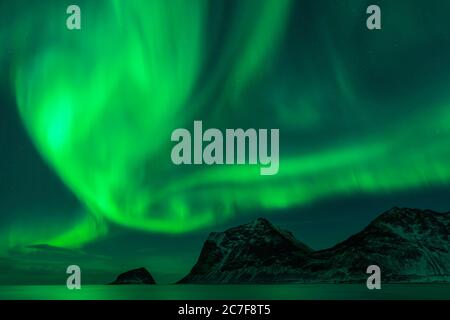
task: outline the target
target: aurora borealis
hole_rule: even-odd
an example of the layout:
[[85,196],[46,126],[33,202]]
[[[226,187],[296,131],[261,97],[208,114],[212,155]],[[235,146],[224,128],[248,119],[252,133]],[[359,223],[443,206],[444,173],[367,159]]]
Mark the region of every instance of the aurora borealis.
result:
[[[370,31],[365,27],[366,9],[373,1],[351,0],[242,0],[121,0],[75,1],[82,9],[82,31],[69,31],[65,28],[66,8],[71,2],[43,0],[38,3],[19,0],[0,3],[0,61],[2,81],[1,104],[2,145],[5,155],[0,162],[0,255],[6,259],[14,252],[29,255],[30,247],[43,244],[83,253],[84,260],[91,245],[111,246],[123,251],[130,249],[119,244],[122,234],[144,241],[150,260],[153,249],[169,253],[157,263],[163,270],[170,251],[163,242],[195,238],[232,221],[247,221],[260,211],[293,225],[304,220],[307,211],[338,220],[344,231],[335,237],[343,237],[349,222],[357,216],[364,221],[401,201],[405,205],[424,205],[436,210],[449,210],[450,155],[450,26],[447,21],[450,2],[445,0],[417,1],[375,1],[382,9],[382,30]],[[170,134],[175,128],[188,127],[196,120],[202,120],[205,126],[217,128],[280,128],[280,166],[277,176],[260,176],[257,166],[174,166],[170,159]],[[361,199],[376,199],[377,204],[358,204],[358,212],[349,216],[332,202],[360,203]],[[317,237],[330,239],[317,222]],[[186,240],[194,259],[199,249]]]

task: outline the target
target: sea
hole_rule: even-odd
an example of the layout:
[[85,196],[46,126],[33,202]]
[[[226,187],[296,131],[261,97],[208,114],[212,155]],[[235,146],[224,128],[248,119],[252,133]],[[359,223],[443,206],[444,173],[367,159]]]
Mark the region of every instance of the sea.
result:
[[104,285],[84,285],[78,290],[70,290],[65,286],[43,286],[39,285],[33,286],[0,286],[0,300],[382,300],[416,300],[427,299],[450,300],[450,284],[434,284],[383,284],[380,290],[369,290],[365,285],[357,284],[286,284],[266,285],[262,284],[256,285],[171,285],[122,285],[118,286]]

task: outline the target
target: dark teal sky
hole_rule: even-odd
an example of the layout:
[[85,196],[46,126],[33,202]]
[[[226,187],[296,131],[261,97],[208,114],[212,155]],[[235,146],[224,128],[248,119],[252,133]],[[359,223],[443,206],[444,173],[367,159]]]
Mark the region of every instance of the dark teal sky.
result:
[[[449,1],[376,1],[382,10],[382,31],[367,31],[365,8],[375,2],[354,0],[282,1],[202,1],[186,2],[106,1],[80,1],[84,27],[77,34],[65,30],[65,1],[44,1],[38,6],[25,1],[0,5],[1,80],[0,111],[0,284],[65,283],[67,264],[80,264],[85,282],[105,283],[113,279],[118,272],[141,266],[148,267],[158,282],[176,281],[191,269],[209,232],[221,230],[263,216],[294,233],[298,239],[316,249],[331,246],[363,228],[380,213],[394,206],[427,208],[439,211],[449,211],[450,149],[450,26],[447,22]],[[275,177],[252,176],[252,168],[174,167],[170,161],[170,132],[179,127],[192,127],[193,120],[202,120],[206,127],[229,128],[280,128],[280,173]]]

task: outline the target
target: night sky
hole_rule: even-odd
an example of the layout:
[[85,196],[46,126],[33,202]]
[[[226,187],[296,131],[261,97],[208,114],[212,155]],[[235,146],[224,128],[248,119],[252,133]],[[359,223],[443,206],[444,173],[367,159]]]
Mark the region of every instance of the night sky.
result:
[[[0,91],[0,284],[65,284],[67,265],[80,264],[84,283],[104,283],[130,268],[146,266],[158,282],[173,282],[184,276],[192,267],[209,232],[222,230],[263,216],[294,233],[298,239],[315,249],[327,248],[359,231],[381,212],[395,206],[426,208],[438,211],[450,211],[450,25],[448,21],[449,0],[412,1],[314,0],[252,0],[238,1],[166,0],[28,1],[0,2]],[[193,120],[202,120],[204,128],[280,128],[280,172],[275,176],[259,176],[259,167],[249,165],[223,166],[175,166],[170,160],[172,130],[193,127]],[[82,30],[68,31],[65,24],[67,6],[75,2],[82,8]],[[372,3],[382,7],[382,30],[368,31],[366,9]]]

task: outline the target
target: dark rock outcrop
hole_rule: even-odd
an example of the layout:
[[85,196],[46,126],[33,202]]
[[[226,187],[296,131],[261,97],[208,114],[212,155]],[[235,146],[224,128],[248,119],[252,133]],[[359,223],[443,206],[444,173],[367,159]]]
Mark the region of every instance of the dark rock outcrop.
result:
[[142,267],[143,268],[134,269],[120,274],[114,282],[110,283],[112,285],[135,284],[156,284],[153,278],[149,272],[148,271],[148,270]]
[[294,238],[291,233],[279,229],[266,220],[261,218],[251,223],[236,227],[220,233],[211,233],[204,245],[199,258],[192,270],[180,283],[204,283],[311,282],[359,282],[367,280],[366,268],[373,263],[381,268],[383,282],[428,282],[437,281],[450,282],[450,214],[416,209],[394,208],[379,216],[363,230],[331,248],[314,252],[305,245]]

